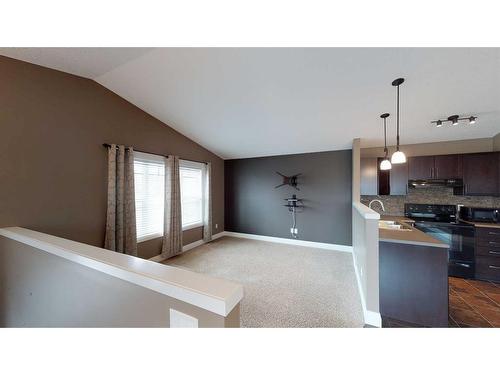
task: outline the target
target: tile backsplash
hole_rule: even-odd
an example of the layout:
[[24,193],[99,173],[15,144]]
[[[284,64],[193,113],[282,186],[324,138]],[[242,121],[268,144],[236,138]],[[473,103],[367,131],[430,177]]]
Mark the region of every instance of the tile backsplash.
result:
[[487,196],[481,197],[453,195],[453,188],[439,187],[431,187],[433,188],[415,189],[409,189],[407,196],[367,195],[361,196],[361,202],[367,206],[372,199],[379,199],[384,203],[385,209],[385,213],[381,209],[380,204],[376,203],[372,204],[372,209],[382,214],[387,215],[404,216],[404,203],[429,204],[444,204],[455,205],[462,204],[466,206],[477,207],[500,207],[500,197],[491,197]]

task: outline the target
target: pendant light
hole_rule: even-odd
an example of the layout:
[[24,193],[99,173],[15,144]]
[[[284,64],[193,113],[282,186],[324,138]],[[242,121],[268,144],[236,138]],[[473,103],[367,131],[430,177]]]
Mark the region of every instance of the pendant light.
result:
[[389,113],[385,113],[380,116],[383,120],[384,126],[384,151],[385,155],[383,160],[381,161],[380,166],[380,170],[389,170],[393,167],[388,157],[388,152],[386,140],[386,118],[389,117]]
[[406,163],[406,158],[405,154],[401,151],[399,149],[400,142],[399,135],[400,126],[399,123],[400,118],[399,113],[399,86],[404,82],[404,78],[398,78],[392,82],[392,86],[396,86],[397,88],[397,120],[396,118],[397,124],[397,143],[396,152],[394,152],[391,158],[391,163],[394,164],[399,164]]

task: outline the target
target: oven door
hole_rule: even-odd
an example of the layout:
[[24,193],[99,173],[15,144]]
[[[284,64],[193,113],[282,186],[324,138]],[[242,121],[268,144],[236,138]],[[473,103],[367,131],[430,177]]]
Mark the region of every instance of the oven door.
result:
[[474,237],[475,235],[474,226],[470,225],[466,225],[449,223],[419,222],[415,222],[415,227],[427,234],[445,243],[449,246],[449,274],[452,276],[467,277],[474,278]]

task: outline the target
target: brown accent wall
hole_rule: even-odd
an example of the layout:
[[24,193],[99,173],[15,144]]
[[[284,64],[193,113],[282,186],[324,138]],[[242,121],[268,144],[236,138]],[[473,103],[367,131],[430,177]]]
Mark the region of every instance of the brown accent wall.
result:
[[[107,152],[101,143],[113,143],[129,145],[143,151],[164,154],[175,154],[183,158],[212,162],[213,180],[213,233],[217,224],[220,232],[224,227],[224,161],[220,158],[94,81],[58,71],[0,56],[0,227],[19,226],[97,246],[103,246],[106,210],[106,166]],[[161,241],[154,240],[139,244],[139,255],[146,258],[159,254]],[[201,229],[186,232],[185,244],[201,239]]]

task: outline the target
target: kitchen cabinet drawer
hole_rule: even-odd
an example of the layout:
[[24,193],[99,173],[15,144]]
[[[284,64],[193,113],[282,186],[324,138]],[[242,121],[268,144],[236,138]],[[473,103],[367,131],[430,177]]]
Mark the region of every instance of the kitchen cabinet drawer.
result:
[[500,282],[500,258],[496,257],[484,257],[480,256],[476,258],[476,278],[479,279]]
[[475,244],[477,248],[482,247],[489,248],[495,250],[499,250],[500,252],[500,239],[480,239],[476,238]]
[[475,251],[475,255],[478,256],[482,256],[499,257],[500,259],[500,248],[481,246],[476,246]]
[[496,242],[500,242],[500,229],[494,228],[484,228],[476,227],[476,239],[477,241],[486,242],[491,241]]

